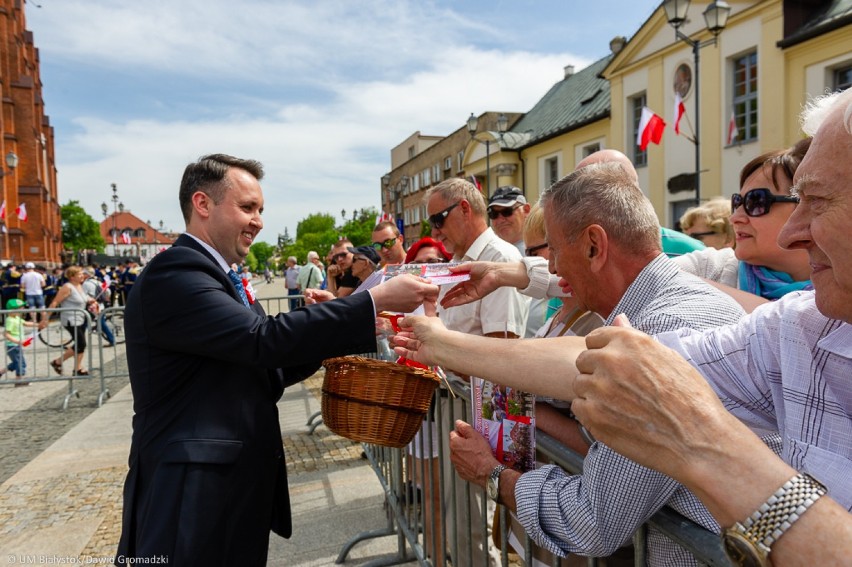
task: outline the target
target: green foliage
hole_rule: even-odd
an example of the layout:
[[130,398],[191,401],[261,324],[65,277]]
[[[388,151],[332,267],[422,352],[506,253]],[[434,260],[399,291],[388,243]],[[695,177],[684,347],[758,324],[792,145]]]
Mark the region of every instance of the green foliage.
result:
[[420,238],[431,237],[431,225],[427,219],[422,219],[421,222]]
[[251,249],[250,250],[242,264],[242,265],[247,267],[254,275],[258,270],[258,261]]
[[282,265],[286,265],[286,257],[295,256],[299,264],[305,264],[308,251],[315,250],[323,259],[333,244],[338,241],[341,236],[345,236],[356,246],[369,244],[378,212],[374,207],[354,211],[352,219],[347,221],[341,226],[335,226],[335,217],[327,213],[312,213],[298,223],[295,241],[287,245],[281,245],[281,255]]
[[250,248],[250,252],[256,259],[258,267],[262,270],[266,265],[275,253],[275,247],[265,242],[255,242]]
[[75,251],[87,249],[93,249],[103,253],[105,242],[101,235],[99,223],[84,210],[75,199],[60,207],[62,239],[66,248]]

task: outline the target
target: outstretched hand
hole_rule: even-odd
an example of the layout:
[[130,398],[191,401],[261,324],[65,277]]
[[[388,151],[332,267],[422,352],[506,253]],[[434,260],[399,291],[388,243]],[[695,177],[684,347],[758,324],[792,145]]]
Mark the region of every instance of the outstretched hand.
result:
[[467,304],[481,299],[502,286],[498,274],[501,263],[491,262],[471,262],[449,268],[453,272],[470,272],[470,280],[458,283],[447,292],[442,299],[441,304],[445,308]]
[[435,357],[440,351],[441,334],[448,331],[438,317],[424,316],[407,316],[399,322],[401,331],[392,338],[395,353],[407,359],[431,366],[441,364]]
[[326,290],[312,289],[306,289],[303,293],[305,297],[305,301],[306,305],[309,305],[321,303],[331,300],[335,298],[334,294]]
[[408,313],[413,311],[422,305],[427,314],[435,314],[439,289],[437,285],[431,284],[428,280],[407,274],[401,274],[369,290],[372,296],[377,313],[384,311]]

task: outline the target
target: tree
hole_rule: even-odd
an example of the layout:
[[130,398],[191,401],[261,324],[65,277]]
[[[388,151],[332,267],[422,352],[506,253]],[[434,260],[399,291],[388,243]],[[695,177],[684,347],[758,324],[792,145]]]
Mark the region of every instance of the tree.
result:
[[354,246],[369,245],[372,241],[371,235],[378,213],[374,207],[354,211],[352,220],[348,221],[340,228],[340,232],[348,238],[352,242]]
[[82,208],[77,200],[71,200],[60,208],[62,237],[65,247],[75,252],[93,249],[103,253],[105,242],[100,232],[100,224]]
[[273,257],[275,252],[275,248],[272,245],[265,242],[256,242],[250,247],[250,251],[256,259],[257,263],[257,267],[262,268],[266,266],[269,259]]

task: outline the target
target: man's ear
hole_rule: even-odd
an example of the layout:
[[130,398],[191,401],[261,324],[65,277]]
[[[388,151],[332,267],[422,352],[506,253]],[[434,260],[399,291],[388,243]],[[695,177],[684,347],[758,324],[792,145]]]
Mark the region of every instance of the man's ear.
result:
[[588,259],[589,265],[593,272],[600,271],[606,263],[608,252],[608,237],[604,229],[599,225],[595,224],[589,226],[584,232],[584,250]]
[[208,194],[201,191],[197,191],[191,196],[191,201],[194,211],[202,218],[208,218],[210,213],[210,205],[213,203]]

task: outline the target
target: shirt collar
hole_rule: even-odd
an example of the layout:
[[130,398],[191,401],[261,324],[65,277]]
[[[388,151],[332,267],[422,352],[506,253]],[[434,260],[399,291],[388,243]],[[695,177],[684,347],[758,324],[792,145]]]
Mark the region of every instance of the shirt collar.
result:
[[192,238],[202,246],[207,252],[211,254],[226,274],[231,270],[230,266],[227,263],[222,255],[215,249],[208,244],[197,237],[191,233],[185,232],[184,234]]
[[645,307],[650,295],[665,286],[663,284],[679,273],[679,267],[665,256],[662,252],[643,268],[627,289],[613,310],[606,319],[605,325],[612,325],[614,319],[618,314],[623,313],[631,320],[635,320]]
[[465,252],[461,259],[463,260],[474,261],[478,259],[488,242],[494,237],[495,232],[489,227],[479,235]]
[[836,329],[835,329],[818,341],[817,346],[829,352],[848,359],[852,359],[852,325],[844,322]]

